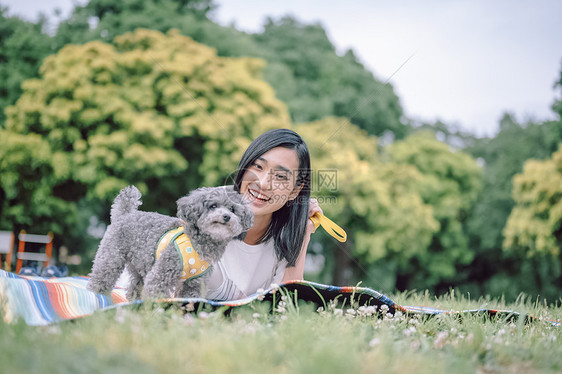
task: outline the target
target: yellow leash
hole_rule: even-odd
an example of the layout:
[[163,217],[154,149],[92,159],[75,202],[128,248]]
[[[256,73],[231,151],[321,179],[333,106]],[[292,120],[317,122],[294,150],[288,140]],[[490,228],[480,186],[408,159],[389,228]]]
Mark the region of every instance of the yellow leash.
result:
[[344,243],[347,239],[347,235],[345,231],[339,226],[321,213],[317,212],[313,216],[309,217],[313,223],[316,230],[320,225],[325,229],[328,234],[332,236],[337,240]]

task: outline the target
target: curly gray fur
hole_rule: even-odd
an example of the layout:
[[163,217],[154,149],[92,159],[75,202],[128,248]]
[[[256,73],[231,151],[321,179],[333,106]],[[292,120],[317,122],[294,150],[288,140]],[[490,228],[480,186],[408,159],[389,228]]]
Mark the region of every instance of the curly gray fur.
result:
[[191,239],[191,243],[201,259],[212,264],[217,262],[223,255],[226,246],[232,239],[243,239],[243,235],[253,224],[253,213],[246,205],[241,195],[231,187],[200,188],[177,200],[177,218],[150,212],[139,211],[141,193],[135,186],[129,186],[122,190],[114,201],[111,210],[111,221],[100,243],[94,262],[87,288],[93,292],[107,294],[111,291],[126,266],[130,274],[130,283],[127,290],[127,299],[171,297],[199,297],[205,277],[210,276],[210,271],[201,277],[183,282],[181,276],[180,256],[171,242],[156,261],[155,255],[159,239],[168,231],[183,226],[185,234]]

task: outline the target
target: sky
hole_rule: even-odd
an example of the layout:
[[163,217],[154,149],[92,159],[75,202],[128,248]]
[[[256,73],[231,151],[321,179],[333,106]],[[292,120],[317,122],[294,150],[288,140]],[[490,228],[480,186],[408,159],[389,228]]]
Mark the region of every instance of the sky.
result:
[[[254,0],[215,0],[219,6],[212,15],[212,20],[225,25],[233,24],[242,31],[259,32],[268,16],[275,19],[290,13],[302,22],[322,24],[339,54],[351,48],[360,61],[381,81],[388,81],[393,86],[407,117],[417,122],[440,120],[480,136],[493,136],[498,130],[498,122],[504,112],[512,112],[520,122],[556,119],[551,107],[555,99],[559,99],[562,89],[554,87],[562,68],[562,1],[556,0],[406,0],[398,1],[364,0],[341,1],[327,0],[290,0],[276,1]],[[0,0],[0,4],[9,7],[9,12],[34,21],[40,11],[51,17],[55,8],[59,8],[64,16],[69,13],[75,0]]]

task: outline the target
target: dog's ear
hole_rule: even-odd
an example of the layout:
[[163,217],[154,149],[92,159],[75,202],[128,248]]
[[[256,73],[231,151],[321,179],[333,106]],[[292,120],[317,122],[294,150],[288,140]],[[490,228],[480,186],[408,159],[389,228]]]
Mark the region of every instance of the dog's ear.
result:
[[253,225],[254,221],[254,214],[252,210],[246,205],[241,206],[244,213],[243,214],[242,224],[243,226],[245,231],[249,230]]
[[204,209],[203,198],[204,194],[203,187],[192,192],[188,195],[179,199],[177,202],[177,217],[184,221],[187,232],[193,234],[198,234],[199,230],[197,223],[198,218],[202,215]]
[[244,240],[248,230],[253,226],[254,218],[254,214],[252,210],[244,204],[240,204],[237,210],[239,215],[241,219],[241,224],[243,228],[242,233],[232,239],[239,240],[243,241]]
[[224,192],[227,194],[227,198],[236,206],[236,214],[239,216],[242,227],[242,233],[232,239],[236,240],[244,240],[248,230],[253,226],[254,218],[254,212],[250,209],[249,204],[240,193],[235,190],[234,186],[230,185],[222,187]]
[[247,234],[247,232],[245,231],[243,232],[237,236],[233,238],[233,240],[237,240],[242,241],[244,240]]

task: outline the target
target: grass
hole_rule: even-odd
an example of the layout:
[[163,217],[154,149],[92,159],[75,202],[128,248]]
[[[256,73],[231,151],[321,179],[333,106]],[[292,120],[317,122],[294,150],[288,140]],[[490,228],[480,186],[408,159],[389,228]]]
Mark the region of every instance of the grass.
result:
[[474,300],[449,294],[440,298],[431,298],[428,294],[409,293],[396,295],[394,299],[401,305],[420,305],[459,310],[484,307],[510,310],[535,315],[539,319],[529,324],[522,321],[492,320],[481,316],[467,315],[460,320],[452,316],[409,318],[399,313],[378,318],[366,315],[370,311],[357,305],[344,306],[332,304],[319,313],[314,305],[294,302],[287,295],[272,314],[267,303],[258,303],[232,311],[229,317],[220,312],[202,312],[196,317],[176,307],[165,310],[156,305],[102,312],[74,321],[41,327],[33,327],[20,323],[8,325],[0,323],[1,372],[26,373],[179,373],[364,373],[554,373],[562,371],[562,327],[554,327],[544,319],[562,319],[562,308],[534,302],[522,297],[515,303],[505,305],[503,301],[486,299]]

